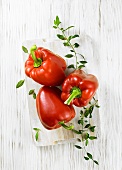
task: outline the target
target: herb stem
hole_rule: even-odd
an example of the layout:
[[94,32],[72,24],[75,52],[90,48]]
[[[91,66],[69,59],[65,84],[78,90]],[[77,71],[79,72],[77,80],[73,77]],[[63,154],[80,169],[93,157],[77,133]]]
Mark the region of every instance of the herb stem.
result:
[[[62,33],[65,38],[72,49],[74,53],[74,55],[76,59],[75,63],[76,62],[76,70],[78,68],[78,64],[77,63],[78,63],[78,59],[77,54],[79,53],[76,53],[75,49],[71,43],[68,39],[64,32],[61,28],[57,27]],[[83,58],[84,58],[84,57],[83,56]]]

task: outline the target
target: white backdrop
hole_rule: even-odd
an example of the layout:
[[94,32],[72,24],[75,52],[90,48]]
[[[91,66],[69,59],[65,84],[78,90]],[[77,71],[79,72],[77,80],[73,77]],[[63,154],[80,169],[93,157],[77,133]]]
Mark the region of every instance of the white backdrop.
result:
[[[96,169],[103,170],[122,170],[122,142],[121,138],[122,132],[122,124],[121,126],[122,115],[121,111],[122,107],[122,66],[122,21],[121,23],[122,15],[122,5],[121,0],[74,0],[38,0],[34,1],[30,0],[0,0],[0,110],[0,169],[3,170],[78,170],[92,170]],[[52,38],[56,36],[56,32],[52,27],[54,18],[57,14],[65,26],[75,25],[75,30],[70,33],[88,34],[93,39],[94,53],[94,62],[96,62],[96,66],[92,69],[98,77],[100,86],[98,92],[100,105],[101,125],[102,133],[100,137],[101,144],[97,145],[94,143],[90,150],[93,154],[100,164],[99,166],[95,165],[91,162],[85,162],[83,158],[82,152],[74,148],[73,144],[68,144],[56,146],[43,147],[41,148],[34,146],[32,141],[26,90],[24,85],[23,88],[16,90],[15,86],[18,80],[22,79],[25,75],[24,74],[21,45],[23,41],[29,39],[34,39],[44,37],[48,37]]]

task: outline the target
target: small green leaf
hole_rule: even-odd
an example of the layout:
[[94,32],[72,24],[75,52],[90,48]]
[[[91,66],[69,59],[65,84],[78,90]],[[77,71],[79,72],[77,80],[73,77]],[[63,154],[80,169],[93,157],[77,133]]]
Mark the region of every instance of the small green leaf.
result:
[[79,121],[78,119],[78,124],[79,124],[83,125],[84,123],[84,119],[82,117]]
[[56,22],[57,26],[61,23],[58,16],[56,16]]
[[83,121],[86,123],[89,121],[87,120]]
[[39,128],[33,128],[33,130],[37,131],[41,131],[40,130]]
[[29,91],[29,95],[33,94],[34,93],[34,89],[32,89]]
[[94,136],[90,136],[89,139],[92,140],[96,139],[98,138]]
[[69,36],[68,39],[69,42],[72,38],[72,36]]
[[88,128],[90,125],[91,124],[87,124],[84,128]]
[[87,152],[87,156],[91,159],[93,158],[91,154]]
[[86,109],[84,113],[84,115],[86,118],[89,114],[89,109]]
[[86,141],[89,137],[89,134],[87,132],[84,137]]
[[26,47],[22,46],[22,50],[26,53],[28,53],[28,49]]
[[81,69],[82,68],[86,66],[84,65],[79,65],[78,68]]
[[74,68],[75,70],[75,68],[74,64],[69,65],[67,68]]
[[33,98],[36,99],[36,93],[34,91],[33,96]]
[[94,105],[98,108],[100,108],[100,106],[98,105]]
[[86,64],[88,62],[86,61],[78,61],[82,64]]
[[20,87],[24,84],[25,80],[21,80],[16,84],[16,88],[19,88]]
[[85,160],[89,160],[89,158],[84,156],[84,158]]
[[77,35],[73,35],[72,38],[72,39],[80,36],[76,34]]
[[70,46],[68,42],[64,42],[64,44],[63,42],[64,46]]
[[65,31],[69,29],[74,27],[75,26],[70,26],[63,31]]
[[98,165],[100,164],[95,160],[93,160],[95,164],[96,163]]
[[72,129],[72,133],[73,132],[77,134],[82,134],[82,131],[78,130],[80,131],[78,131],[74,129]]
[[79,46],[78,42],[77,44],[76,42],[74,45],[75,48],[78,48]]
[[74,52],[74,50],[69,50],[72,52]]
[[78,149],[82,149],[82,147],[78,145],[76,145],[74,146]]
[[96,126],[92,126],[89,128],[91,132],[92,132],[96,131],[94,130]]
[[78,142],[82,142],[82,140],[78,138],[77,137]]
[[88,138],[85,143],[86,147],[88,144]]
[[61,23],[58,16],[56,16],[56,19],[54,21],[54,25],[59,26],[60,22]]
[[89,113],[92,113],[94,108],[93,104],[92,106],[89,107]]
[[68,58],[72,58],[74,56],[72,54],[68,54],[64,57]]
[[35,137],[36,141],[37,141],[39,136],[39,132],[37,130]]
[[57,37],[62,40],[66,40],[66,39],[63,35],[59,34],[57,34]]
[[57,29],[57,26],[53,26],[53,28]]
[[80,115],[84,114],[83,113],[82,109],[81,111],[80,109]]

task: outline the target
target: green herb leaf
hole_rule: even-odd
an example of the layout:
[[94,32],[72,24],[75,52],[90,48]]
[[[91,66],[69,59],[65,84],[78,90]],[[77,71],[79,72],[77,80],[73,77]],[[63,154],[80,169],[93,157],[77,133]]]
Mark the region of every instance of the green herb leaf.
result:
[[64,42],[64,44],[63,42],[64,46],[70,46],[68,42]]
[[36,99],[36,93],[34,91],[33,96],[33,98]]
[[66,39],[63,35],[59,34],[57,34],[57,37],[62,40],[66,40]]
[[84,113],[84,115],[86,118],[89,114],[89,109],[86,109]]
[[26,47],[22,46],[22,50],[26,53],[28,53],[28,49]]
[[87,124],[84,128],[88,128],[90,125],[91,124]]
[[67,68],[74,68],[75,70],[75,68],[74,64],[69,65]]
[[80,115],[83,115],[83,111],[81,109],[80,111]]
[[82,147],[78,145],[73,145],[78,149],[82,149]]
[[39,128],[33,128],[33,130],[37,131],[41,131],[40,130]]
[[84,158],[85,160],[89,160],[89,158],[84,156]]
[[86,66],[84,65],[79,65],[78,68],[81,69],[82,68]]
[[74,48],[78,48],[79,46],[78,42],[77,44],[76,42],[74,45]]
[[95,160],[93,160],[95,164],[96,163],[98,165],[100,164]]
[[68,54],[64,57],[68,58],[72,58],[74,56],[72,54]]
[[98,105],[94,105],[98,108],[100,108],[100,106]]
[[74,50],[70,50],[72,52],[76,52]]
[[93,159],[92,155],[91,154],[87,152],[87,156],[91,159]]
[[78,142],[82,142],[81,139],[77,138]]
[[84,137],[86,141],[89,137],[89,134],[87,132]]
[[86,147],[88,144],[88,138],[85,143]]
[[57,29],[57,26],[53,26],[53,28]]
[[82,64],[86,64],[88,62],[86,61],[78,61]]
[[78,124],[79,124],[83,125],[84,123],[84,119],[82,117],[79,121],[78,119]]
[[96,131],[94,130],[96,126],[92,126],[89,128],[91,132],[92,132]]
[[35,137],[36,141],[37,141],[39,136],[39,132],[37,130]]
[[72,38],[72,39],[80,36],[76,34],[77,35],[73,35]]
[[56,20],[54,20],[54,25],[59,26],[60,22],[61,23],[58,16],[56,16]]
[[72,133],[73,132],[77,134],[82,134],[82,131],[78,130],[80,131],[78,131],[74,129],[72,129]]
[[98,138],[94,136],[90,136],[89,139],[92,140],[96,139]]
[[92,113],[94,108],[93,104],[92,106],[89,107],[89,113]]
[[75,26],[70,26],[63,31],[65,31],[69,29],[74,27]]
[[20,87],[24,84],[25,80],[21,80],[16,84],[16,88],[19,88]]
[[32,89],[29,91],[29,95],[32,95],[34,93],[34,89]]

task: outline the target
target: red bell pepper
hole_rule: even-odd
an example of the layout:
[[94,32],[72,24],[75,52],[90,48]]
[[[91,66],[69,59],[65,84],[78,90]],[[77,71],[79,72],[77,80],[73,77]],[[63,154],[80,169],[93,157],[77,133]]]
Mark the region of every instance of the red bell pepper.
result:
[[63,101],[65,101],[64,103],[68,105],[73,104],[76,106],[81,107],[86,106],[88,104],[95,94],[96,91],[98,87],[98,82],[97,78],[93,75],[89,74],[86,74],[84,71],[80,70],[75,70],[75,71],[68,75],[68,76],[64,81],[62,85],[62,92],[61,97]]
[[37,97],[36,98],[36,103],[37,111],[39,118],[41,122],[45,128],[50,130],[53,129],[59,128],[61,125],[60,126],[59,122],[64,121],[65,123],[70,121],[70,120],[74,118],[75,114],[75,110],[74,110],[73,106],[71,106],[65,105],[61,99],[61,90],[56,87],[52,87],[44,86],[39,90]]
[[37,48],[35,44],[34,47],[33,45],[30,51],[30,54],[26,62],[25,63],[25,72],[28,77],[32,78],[32,79],[40,84],[50,86],[56,86],[61,85],[63,81],[65,78],[65,74],[64,72],[66,68],[66,63],[64,59],[57,55],[53,53],[47,49],[41,47]]

